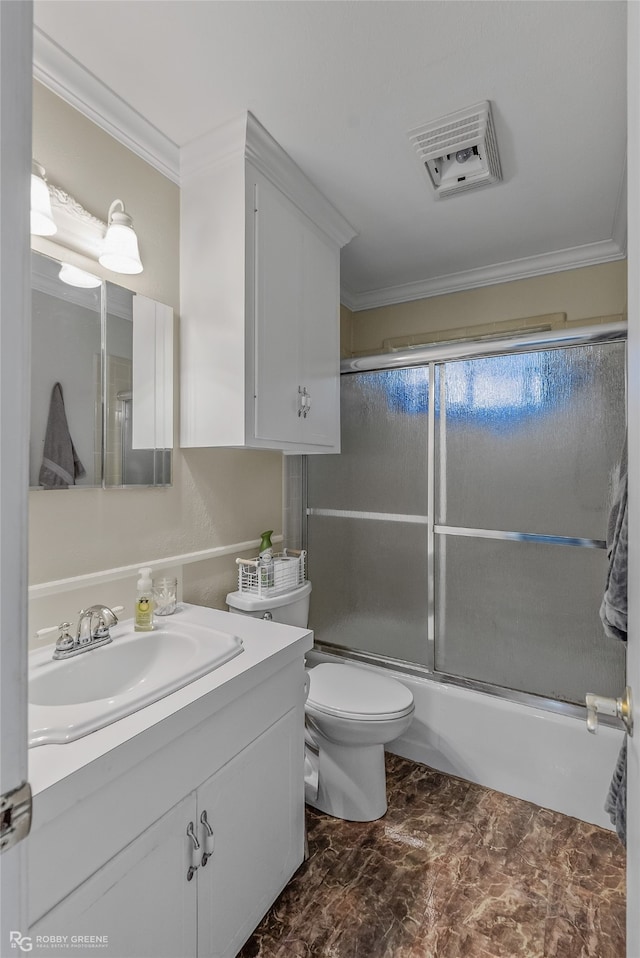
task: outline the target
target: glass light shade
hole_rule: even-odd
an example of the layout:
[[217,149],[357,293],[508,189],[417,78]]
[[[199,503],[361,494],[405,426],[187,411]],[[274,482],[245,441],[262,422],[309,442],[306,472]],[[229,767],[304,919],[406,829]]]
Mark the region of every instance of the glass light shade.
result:
[[[104,241],[103,251],[99,258],[99,264],[112,271],[125,274],[136,274],[144,271],[140,258],[137,237],[132,225],[132,218],[124,211],[124,205],[121,200],[115,200],[111,205],[109,212],[107,232]],[[118,205],[122,206],[120,212],[114,208]]]
[[53,235],[58,231],[53,218],[49,192],[44,176],[45,172],[42,166],[33,160],[31,179],[31,199],[30,230],[31,234],[45,236]]
[[79,268],[72,265],[62,263],[59,275],[59,279],[68,285],[86,289],[99,287],[102,281],[100,278]]

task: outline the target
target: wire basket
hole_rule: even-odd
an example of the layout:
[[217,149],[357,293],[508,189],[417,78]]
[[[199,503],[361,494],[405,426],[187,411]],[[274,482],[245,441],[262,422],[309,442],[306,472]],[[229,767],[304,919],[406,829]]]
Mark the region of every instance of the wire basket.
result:
[[289,592],[301,586],[305,580],[305,563],[306,551],[302,550],[285,549],[282,553],[274,554],[272,562],[264,563],[258,558],[245,559],[241,558],[235,559],[238,566],[238,591],[242,593],[250,593],[260,597],[275,596]]

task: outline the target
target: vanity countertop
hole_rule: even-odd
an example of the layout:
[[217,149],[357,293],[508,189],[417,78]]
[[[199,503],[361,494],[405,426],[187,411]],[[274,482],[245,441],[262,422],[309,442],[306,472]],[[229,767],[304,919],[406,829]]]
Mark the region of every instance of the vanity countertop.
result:
[[296,658],[301,657],[313,647],[313,635],[311,631],[217,610],[182,603],[173,617],[176,625],[194,624],[237,635],[243,642],[243,652],[209,673],[159,700],[105,727],[69,743],[38,746],[29,750],[29,779],[35,800],[34,825],[56,814],[59,809],[100,787],[100,783],[123,773],[168,741],[184,734]]

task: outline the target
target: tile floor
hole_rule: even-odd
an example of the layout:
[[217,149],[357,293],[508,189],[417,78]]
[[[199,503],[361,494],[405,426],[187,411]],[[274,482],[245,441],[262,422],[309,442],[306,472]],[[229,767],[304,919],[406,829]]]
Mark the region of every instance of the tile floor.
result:
[[239,958],[625,958],[625,853],[615,834],[389,754],[387,761],[389,810],[381,821],[363,824],[343,822],[307,808],[310,855],[241,952]]

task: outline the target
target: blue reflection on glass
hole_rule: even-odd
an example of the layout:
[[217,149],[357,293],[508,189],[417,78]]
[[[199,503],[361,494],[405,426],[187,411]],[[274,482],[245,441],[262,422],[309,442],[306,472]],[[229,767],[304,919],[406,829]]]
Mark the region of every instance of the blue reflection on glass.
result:
[[359,373],[360,382],[368,388],[383,391],[386,395],[388,407],[395,412],[413,415],[425,415],[428,411],[428,367],[410,367],[367,373]]
[[575,362],[575,354],[570,360],[566,350],[553,350],[447,363],[445,367],[439,367],[439,378],[445,375],[445,399],[447,420],[464,417],[466,422],[479,424],[499,431],[513,427],[518,422],[523,422],[546,412],[550,413],[569,400],[576,388],[584,385],[586,373],[583,362]]

